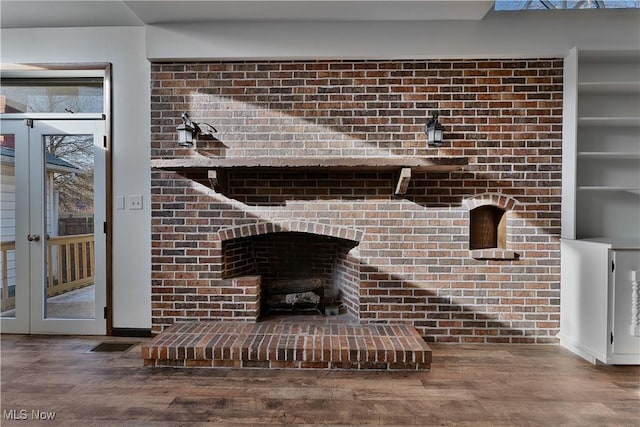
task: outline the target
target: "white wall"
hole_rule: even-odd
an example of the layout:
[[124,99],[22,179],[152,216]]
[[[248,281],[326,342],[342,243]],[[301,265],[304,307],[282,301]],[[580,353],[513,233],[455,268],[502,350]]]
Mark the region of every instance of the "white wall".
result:
[[350,59],[475,58],[488,58],[552,56],[564,58],[575,45],[582,49],[637,49],[640,45],[640,10],[581,10],[569,11],[490,12],[482,21],[441,21],[433,22],[403,21],[364,22],[227,22],[188,24],[172,24],[149,26],[146,33],[146,50],[148,58],[155,60],[219,58],[220,59],[333,59],[346,58]]
[[55,63],[112,62],[113,108],[112,156],[113,160],[113,196],[144,195],[143,210],[114,210],[113,239],[113,327],[118,328],[151,328],[150,273],[150,144],[149,140],[150,118],[150,64],[145,58],[143,27],[100,27],[96,28],[65,28],[5,29],[0,32],[1,43],[0,58],[3,63]]

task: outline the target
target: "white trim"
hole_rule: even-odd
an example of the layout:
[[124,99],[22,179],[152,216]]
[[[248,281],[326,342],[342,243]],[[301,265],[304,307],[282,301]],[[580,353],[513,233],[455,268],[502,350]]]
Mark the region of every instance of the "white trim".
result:
[[106,120],[106,115],[102,113],[76,113],[72,114],[66,113],[0,113],[0,120],[24,120],[28,119],[39,120]]
[[561,237],[565,239],[576,239],[576,197],[575,190],[577,182],[577,111],[578,51],[574,47],[564,60],[563,79],[563,90],[562,157],[561,220]]
[[104,64],[98,64],[93,68],[63,69],[48,69],[46,65],[38,65],[34,64],[30,65],[20,64],[1,64],[0,78],[5,79],[12,78],[17,79],[26,78],[61,78],[96,77],[105,78],[105,69]]
[[595,351],[584,346],[564,335],[558,334],[557,336],[560,340],[560,346],[574,353],[580,357],[584,359],[593,364],[597,364],[599,362],[605,363],[607,359],[605,354],[599,354]]

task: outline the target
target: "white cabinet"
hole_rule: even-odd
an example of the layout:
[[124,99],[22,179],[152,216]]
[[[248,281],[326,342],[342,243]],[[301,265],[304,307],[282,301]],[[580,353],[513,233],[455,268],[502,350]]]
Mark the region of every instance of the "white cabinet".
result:
[[561,345],[593,363],[620,364],[640,364],[640,316],[638,280],[640,280],[640,241],[617,241],[604,239],[592,240],[565,240],[561,241],[562,259],[560,340]]

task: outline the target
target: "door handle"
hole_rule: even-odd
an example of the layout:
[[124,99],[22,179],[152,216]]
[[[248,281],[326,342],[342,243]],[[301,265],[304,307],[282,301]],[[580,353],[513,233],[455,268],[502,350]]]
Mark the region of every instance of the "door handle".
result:
[[27,240],[31,242],[36,242],[40,241],[40,235],[36,234],[32,235],[30,233],[27,237]]

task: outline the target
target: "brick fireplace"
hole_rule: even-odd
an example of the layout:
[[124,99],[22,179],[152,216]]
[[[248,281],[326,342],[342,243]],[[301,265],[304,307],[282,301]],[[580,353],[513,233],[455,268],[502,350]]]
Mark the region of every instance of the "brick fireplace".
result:
[[[338,295],[345,314],[361,324],[405,324],[415,327],[425,340],[435,342],[554,343],[559,324],[562,59],[556,59],[469,60],[300,61],[161,63],[152,64],[152,320],[155,333],[177,322],[206,320],[258,322],[270,311],[264,301],[280,286],[294,286],[292,293],[306,292],[309,283],[317,283],[323,304]],[[200,140],[193,150],[178,146],[176,128],[185,110],[194,121],[210,123],[218,130],[213,139]],[[436,109],[446,130],[442,147],[427,147],[423,126]],[[497,228],[495,239],[470,238],[472,212],[484,206],[495,207],[473,229]]]

